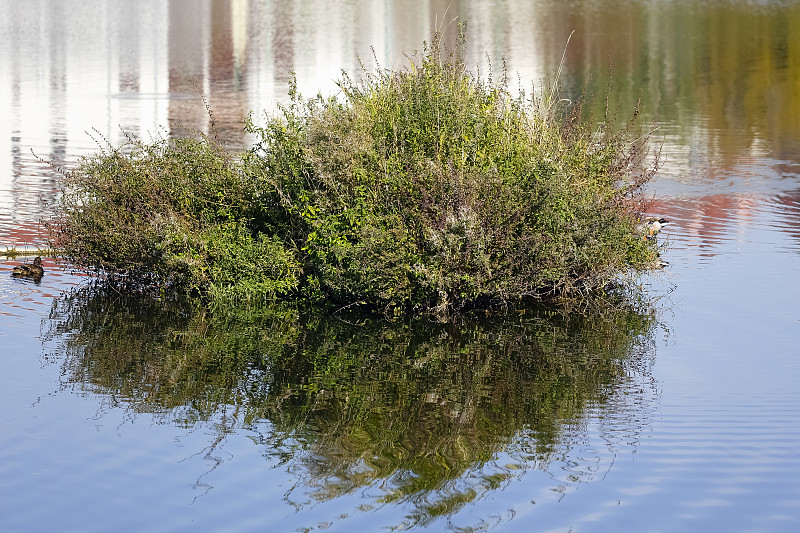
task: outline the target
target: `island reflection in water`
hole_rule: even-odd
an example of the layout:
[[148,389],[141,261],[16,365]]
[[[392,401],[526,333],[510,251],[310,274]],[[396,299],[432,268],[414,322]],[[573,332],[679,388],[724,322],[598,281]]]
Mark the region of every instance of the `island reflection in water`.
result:
[[[621,309],[588,316],[529,310],[503,318],[467,318],[456,324],[393,323],[361,317],[305,317],[295,309],[281,304],[209,310],[193,302],[162,302],[85,287],[57,298],[43,328],[47,359],[62,365],[62,388],[70,392],[89,392],[136,417],[149,416],[159,424],[213,428],[208,451],[223,445],[225,435],[249,430],[270,464],[289,465],[297,478],[285,501],[298,508],[361,491],[360,511],[388,502],[402,503],[405,526],[427,524],[505,486],[509,480],[536,469],[545,473],[549,489],[559,493],[603,475],[610,467],[602,458],[626,446],[632,451],[648,425],[657,394],[650,372],[657,321],[653,315]],[[591,424],[600,425],[604,451],[586,445]]]

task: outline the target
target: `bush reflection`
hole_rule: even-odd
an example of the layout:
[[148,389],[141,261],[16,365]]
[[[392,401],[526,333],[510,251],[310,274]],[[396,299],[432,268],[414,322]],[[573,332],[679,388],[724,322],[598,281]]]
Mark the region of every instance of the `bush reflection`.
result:
[[[160,422],[190,428],[202,425],[214,427],[220,437],[237,431],[251,435],[271,464],[289,464],[298,475],[296,485],[286,494],[289,502],[299,506],[335,498],[368,487],[369,506],[398,501],[410,506],[407,521],[422,525],[504,485],[520,469],[548,470],[581,435],[583,422],[599,410],[604,417],[637,416],[638,402],[625,401],[627,384],[648,374],[646,359],[656,322],[653,315],[618,309],[588,316],[530,310],[495,319],[466,318],[459,323],[439,324],[423,321],[391,323],[370,318],[305,316],[296,309],[282,305],[209,309],[192,302],[160,302],[86,288],[61,297],[52,308],[46,337],[57,346],[66,388],[93,392],[123,405],[133,414],[150,413]],[[590,480],[591,465],[571,464],[568,483]],[[517,463],[500,465],[494,458],[501,454]]]

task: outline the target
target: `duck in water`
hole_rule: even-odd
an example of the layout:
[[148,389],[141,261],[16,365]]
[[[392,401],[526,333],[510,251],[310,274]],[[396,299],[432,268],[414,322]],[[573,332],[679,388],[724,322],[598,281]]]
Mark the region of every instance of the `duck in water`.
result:
[[644,239],[648,239],[655,238],[656,236],[665,225],[670,221],[664,218],[652,217],[647,217],[639,222],[636,227],[638,233],[642,235]]
[[23,264],[16,266],[12,269],[12,277],[22,277],[31,278],[36,282],[40,281],[44,273],[41,257],[38,256],[34,259],[32,264]]

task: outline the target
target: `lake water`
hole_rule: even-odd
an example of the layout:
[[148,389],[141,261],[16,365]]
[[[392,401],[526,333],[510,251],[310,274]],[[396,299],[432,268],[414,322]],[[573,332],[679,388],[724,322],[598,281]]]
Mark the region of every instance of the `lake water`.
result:
[[[656,125],[664,163],[649,188],[651,211],[673,221],[660,236],[668,269],[641,280],[655,301],[642,311],[566,316],[531,310],[500,319],[470,319],[446,326],[417,320],[392,325],[362,317],[315,318],[278,305],[253,313],[213,313],[188,303],[162,302],[93,291],[84,278],[47,259],[41,284],[10,278],[15,259],[0,263],[0,531],[388,531],[418,528],[434,531],[800,531],[800,166],[800,4],[786,1],[622,1],[330,2],[2,0],[0,9],[0,246],[43,244],[40,222],[57,196],[61,176],[52,166],[68,167],[97,149],[96,140],[122,141],[122,130],[141,136],[182,135],[186,128],[215,133],[234,149],[246,146],[240,118],[284,103],[291,69],[306,95],[335,92],[340,69],[357,73],[359,56],[368,65],[403,66],[403,52],[418,49],[437,23],[452,39],[455,17],[469,23],[468,61],[497,77],[503,66],[528,89],[565,62],[561,80],[567,95],[607,93],[624,117],[641,98],[645,118]],[[200,94],[213,110],[213,126]]]

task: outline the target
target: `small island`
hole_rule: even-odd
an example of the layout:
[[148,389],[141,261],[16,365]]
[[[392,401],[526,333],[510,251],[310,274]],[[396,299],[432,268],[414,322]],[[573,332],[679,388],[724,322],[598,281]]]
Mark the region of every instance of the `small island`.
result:
[[622,274],[645,270],[659,264],[657,241],[642,234],[642,186],[654,175],[659,159],[648,152],[649,130],[642,133],[635,108],[620,129],[611,110],[595,118],[582,100],[568,101],[560,96],[557,76],[533,94],[510,90],[506,71],[484,79],[470,72],[463,60],[465,39],[463,27],[454,50],[448,51],[436,34],[403,70],[361,71],[358,82],[344,73],[337,97],[304,99],[291,83],[289,103],[259,126],[251,115],[245,127],[255,140],[250,150],[232,154],[207,135],[144,142],[131,136],[125,146],[107,146],[69,173],[57,215],[50,225],[52,247],[72,264],[124,286],[193,294],[219,301],[301,300],[315,306],[371,309],[390,316],[431,314],[441,317],[463,310],[534,300],[587,298],[603,292]]

